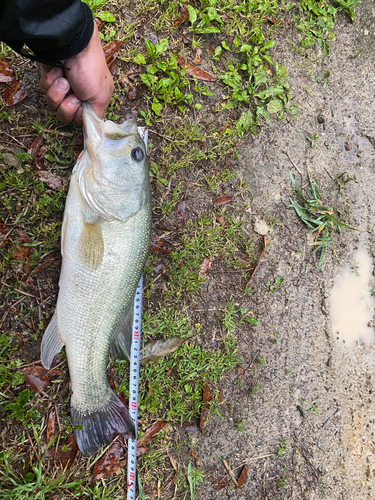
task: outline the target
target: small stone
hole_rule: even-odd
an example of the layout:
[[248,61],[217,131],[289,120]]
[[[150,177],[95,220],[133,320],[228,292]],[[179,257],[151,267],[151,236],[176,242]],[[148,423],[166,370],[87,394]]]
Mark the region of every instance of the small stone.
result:
[[366,459],[368,463],[369,463],[373,462],[374,458],[373,454],[369,453],[371,454],[367,455]]
[[270,230],[270,229],[266,222],[263,220],[256,218],[254,222],[254,230],[257,234],[265,236],[263,235],[267,235]]
[[12,154],[8,153],[4,153],[2,156],[3,163],[7,166],[17,168],[17,169],[21,168],[22,164],[23,163]]

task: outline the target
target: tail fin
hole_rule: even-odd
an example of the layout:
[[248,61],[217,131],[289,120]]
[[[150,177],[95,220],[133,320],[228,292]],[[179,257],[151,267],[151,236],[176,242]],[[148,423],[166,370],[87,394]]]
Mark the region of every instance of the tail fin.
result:
[[89,456],[95,453],[101,444],[111,444],[115,434],[123,435],[126,438],[130,437],[135,438],[136,433],[134,424],[127,409],[112,391],[108,401],[96,411],[85,412],[71,405],[71,416],[73,426],[83,426],[83,429],[74,429],[74,434],[79,448],[84,456]]

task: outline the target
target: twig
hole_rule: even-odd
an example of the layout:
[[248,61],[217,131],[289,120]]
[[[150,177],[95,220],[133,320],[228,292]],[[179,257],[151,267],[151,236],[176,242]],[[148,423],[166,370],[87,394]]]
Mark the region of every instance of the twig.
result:
[[88,470],[99,460],[112,445],[115,441],[117,441],[120,436],[121,435],[117,435],[113,441],[112,442],[112,443],[107,446],[103,451],[92,463],[88,465],[86,470]]
[[310,466],[313,471],[315,476],[316,476],[316,479],[318,479],[319,475],[323,474],[317,469],[315,467],[308,459],[296,442],[295,443],[295,444],[302,457],[305,459],[306,463]]
[[263,480],[263,494],[265,499],[267,498],[266,495],[265,483],[266,477],[266,471],[267,461],[265,461],[263,469],[264,469]]
[[39,300],[39,298],[34,295],[28,293],[12,287],[12,286],[8,284],[3,281],[1,281],[2,284],[7,287],[12,289],[17,292],[22,294],[36,299],[37,300]]
[[288,158],[297,171],[300,173],[301,177],[304,175],[302,173],[293,161],[289,155],[290,154],[286,151],[282,151]]
[[163,139],[165,139],[170,141],[174,140],[173,139],[167,136],[164,136],[160,134],[153,130],[149,129],[148,131],[153,134],[158,136]]
[[225,459],[224,461],[223,459],[224,468],[225,467],[232,481],[236,488],[238,488],[238,482],[232,471],[229,466]]
[[27,150],[28,149],[24,144],[19,141],[14,137],[5,131],[3,129],[3,133],[4,133],[9,137],[16,142],[23,148]]
[[258,268],[260,262],[265,252],[267,245],[267,240],[266,236],[263,236],[263,242],[264,246],[262,251],[260,255],[257,263],[245,287],[245,289],[249,286],[250,282]]
[[324,169],[328,175],[332,180],[335,180],[333,176],[329,173],[325,167],[323,166]]

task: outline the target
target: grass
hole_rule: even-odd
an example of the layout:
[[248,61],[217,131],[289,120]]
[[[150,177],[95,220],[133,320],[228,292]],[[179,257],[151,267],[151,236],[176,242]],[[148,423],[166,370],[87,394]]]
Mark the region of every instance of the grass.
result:
[[334,231],[339,231],[343,228],[358,231],[358,230],[340,221],[340,214],[331,207],[324,206],[321,200],[321,192],[308,167],[307,171],[310,187],[307,188],[307,195],[304,195],[294,178],[294,176],[290,173],[292,184],[302,204],[298,203],[289,197],[292,206],[303,223],[309,227],[314,235],[316,240],[312,245],[316,247],[312,252],[310,259],[316,252],[320,251],[319,260],[317,270],[319,271],[321,267],[328,247],[332,247],[334,252],[334,244],[333,237]]
[[[354,20],[353,7],[358,0],[340,0],[333,4],[311,0],[286,5],[275,0],[243,1],[197,0],[188,5],[188,18],[182,28],[173,26],[180,15],[180,3],[139,0],[133,12],[134,22],[119,23],[121,16],[114,2],[87,0],[95,15],[108,22],[101,32],[102,40],[126,40],[115,75],[115,93],[106,112],[109,119],[122,120],[129,104],[122,82],[123,74],[133,68],[142,70],[133,80],[143,93],[135,103],[141,124],[150,127],[150,152],[155,224],[169,228],[165,241],[172,252],[169,256],[151,254],[147,264],[144,295],[143,342],[172,337],[185,338],[184,345],[164,359],[141,368],[139,422],[140,436],[154,420],[166,420],[170,424],[154,440],[149,450],[138,462],[143,499],[170,474],[167,452],[172,449],[178,463],[175,481],[179,497],[193,499],[205,473],[189,461],[192,438],[178,435],[180,424],[197,418],[201,412],[203,386],[208,383],[214,390],[209,414],[220,414],[220,380],[242,360],[235,341],[239,335],[251,338],[260,319],[237,285],[247,280],[248,267],[240,262],[238,256],[254,264],[259,254],[257,243],[244,227],[242,196],[248,188],[239,177],[233,161],[239,154],[238,139],[250,133],[259,134],[268,121],[289,118],[299,112],[293,102],[287,72],[278,59],[277,42],[285,33],[300,34],[298,48],[311,58],[317,48],[328,55],[337,15],[341,10]],[[0,419],[11,427],[0,453],[0,499],[70,497],[110,500],[123,497],[126,480],[123,475],[93,485],[88,482],[87,462],[81,458],[68,475],[54,466],[47,470],[41,460],[46,448],[44,432],[49,401],[55,402],[59,417],[58,439],[64,440],[71,430],[69,415],[69,386],[67,380],[59,381],[47,389],[49,400],[26,389],[20,365],[28,362],[28,351],[41,337],[52,313],[57,289],[58,273],[55,264],[39,273],[32,274],[38,265],[58,256],[62,217],[66,191],[52,189],[37,179],[31,157],[16,143],[0,153],[13,155],[19,166],[6,166],[0,170],[0,215],[11,232],[9,245],[0,249],[3,280],[10,286],[2,288],[0,320],[8,331],[0,337]],[[47,151],[44,159],[46,170],[68,176],[75,161],[73,150],[78,128],[64,126],[54,119],[38,115],[31,118],[15,108],[0,111],[0,118],[7,126],[7,131],[27,144],[37,135],[42,134]],[[346,225],[323,207],[317,187],[311,176],[307,195],[294,183],[299,202],[294,202],[303,220],[317,235],[316,250],[321,252],[319,268],[334,231]],[[30,272],[27,276],[17,275],[15,255],[20,244],[16,229],[23,229],[31,240]],[[193,62],[198,47],[203,50],[203,69],[217,78],[217,82],[201,82],[179,65],[177,57]],[[175,207],[196,189],[203,195],[199,209],[188,207],[185,220],[178,220]],[[116,362],[108,368],[122,391],[128,391],[128,364]],[[218,300],[212,313],[202,312],[205,287],[214,283]],[[213,208],[213,199],[224,194],[236,194],[232,203],[222,208]],[[213,258],[213,272],[207,275],[199,272],[206,257]],[[269,292],[281,290],[282,278],[269,278]],[[262,387],[258,380],[251,380],[250,396],[255,397]],[[282,22],[290,12],[294,23],[291,27],[271,22],[268,18]],[[12,56],[11,50],[1,43],[1,58]],[[337,180],[340,189],[353,178],[346,175]],[[259,355],[254,361],[259,367],[265,363]],[[241,419],[236,425],[241,433],[244,425]],[[278,223],[270,214],[270,227]],[[277,343],[279,333],[275,332],[272,342]],[[180,36],[183,29],[189,45]]]

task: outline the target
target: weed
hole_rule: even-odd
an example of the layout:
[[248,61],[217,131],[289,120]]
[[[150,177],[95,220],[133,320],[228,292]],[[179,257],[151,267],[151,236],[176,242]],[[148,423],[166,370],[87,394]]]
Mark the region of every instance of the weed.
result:
[[310,186],[307,191],[311,199],[306,198],[290,172],[291,180],[294,188],[303,203],[303,206],[289,198],[292,206],[304,224],[311,228],[310,232],[315,233],[316,241],[310,245],[316,246],[310,257],[320,249],[320,256],[318,266],[318,272],[323,262],[327,248],[333,244],[333,233],[335,229],[339,231],[341,227],[357,231],[358,230],[338,220],[339,214],[336,218],[334,209],[324,206],[320,198],[321,196],[320,190],[311,174],[309,167],[307,167],[308,178]]
[[266,284],[269,288],[269,293],[272,293],[280,289],[282,284],[284,284],[286,280],[281,280],[283,279],[276,277],[278,278],[276,278],[272,280],[268,280]]
[[286,446],[289,443],[290,439],[288,438],[289,439],[284,439],[280,441],[278,450],[277,451],[277,456],[280,457],[281,457],[287,454],[290,450],[287,449]]
[[244,423],[245,419],[242,419],[242,420],[235,422],[235,425],[238,431],[240,431],[242,434],[244,431]]
[[195,496],[196,487],[200,484],[199,483],[203,481],[204,477],[204,473],[198,469],[192,466],[190,460],[187,469],[187,478],[189,486],[190,492],[190,500],[194,500]]
[[309,137],[308,135],[307,139],[310,143],[310,145],[312,148],[316,146],[316,142],[315,141],[319,138],[319,134],[314,134],[316,135]]
[[283,490],[285,487],[289,485],[289,480],[285,477],[283,477],[279,479],[277,483],[277,486],[279,490]]
[[278,342],[279,338],[279,332],[277,331],[275,332],[274,332],[273,336],[272,343],[275,344]]
[[356,181],[356,176],[350,177],[349,173],[347,172],[345,172],[341,174],[336,178],[337,185],[338,183],[339,201],[341,201],[342,189],[347,184],[352,181],[355,181],[353,182],[358,183],[357,179]]
[[307,411],[310,413],[315,414],[313,413],[318,413],[320,410],[316,403],[314,403]]

